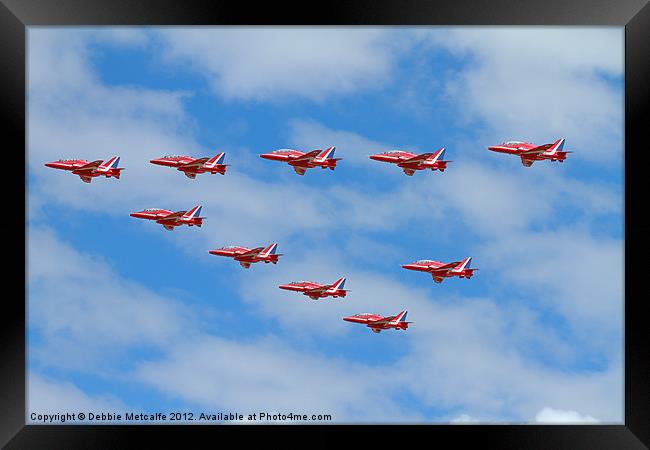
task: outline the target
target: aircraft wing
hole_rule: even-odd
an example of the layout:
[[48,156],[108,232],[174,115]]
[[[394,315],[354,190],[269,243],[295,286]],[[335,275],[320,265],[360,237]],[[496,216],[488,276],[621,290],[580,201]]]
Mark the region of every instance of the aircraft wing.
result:
[[554,144],[545,144],[540,146],[521,152],[521,155],[525,155],[527,154],[534,155],[545,152],[551,148]]
[[259,247],[252,249],[245,252],[237,255],[239,257],[243,256],[246,257],[250,257],[255,256],[261,252],[264,248],[265,247]]
[[459,263],[460,265],[460,261],[456,261],[458,262],[454,262],[446,264],[436,268],[432,270],[435,271],[441,271],[446,272],[452,269],[458,265]]
[[295,166],[293,166],[295,172],[299,175],[304,175],[306,171],[306,168]]
[[178,211],[180,212],[175,212],[163,217],[159,218],[158,220],[159,222],[174,221],[182,216],[187,212],[185,211]]
[[321,151],[319,150],[315,150],[310,152],[309,152],[291,160],[293,162],[308,162],[310,161],[321,153]]
[[309,293],[321,293],[325,291],[331,287],[331,285],[321,285],[321,286],[314,288],[308,289],[304,292]]
[[434,155],[434,153],[425,153],[420,155],[419,155],[400,161],[400,163],[405,164],[417,163],[421,162]]
[[198,168],[200,167],[210,159],[211,158],[205,157],[201,158],[198,158],[194,160],[184,164],[180,165],[179,168]]
[[368,323],[368,326],[384,325],[395,319],[398,316],[389,316]]
[[526,158],[526,157],[522,155],[521,157],[521,161],[524,166],[526,167],[530,167],[534,163],[535,159],[530,158]]
[[75,169],[73,170],[78,171],[87,171],[85,170],[93,171],[102,164],[103,160],[97,160]]

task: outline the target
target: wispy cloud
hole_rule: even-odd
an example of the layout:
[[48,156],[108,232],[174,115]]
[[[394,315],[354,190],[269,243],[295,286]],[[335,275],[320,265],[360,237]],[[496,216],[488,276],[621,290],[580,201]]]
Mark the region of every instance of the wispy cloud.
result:
[[437,48],[443,48],[455,55],[466,57],[466,62],[447,85],[448,98],[469,123],[487,125],[485,136],[491,139],[523,139],[542,144],[559,137],[567,137],[567,145],[576,150],[574,157],[602,164],[616,163],[622,151],[623,109],[622,91],[611,84],[611,80],[623,77],[623,28],[574,29],[545,27],[525,29],[511,27],[507,28],[453,29],[421,31],[421,36]]
[[244,28],[228,29],[219,27],[208,29],[189,28],[160,31],[160,35],[165,43],[165,59],[171,63],[187,65],[204,75],[215,93],[228,99],[281,100],[287,96],[322,101],[329,95],[344,94],[380,87],[389,80],[397,51],[401,45],[398,35],[379,29],[365,28],[361,29],[324,27],[314,28]]
[[67,419],[66,413],[73,414],[92,412],[117,413],[123,413],[126,408],[122,400],[112,394],[98,395],[89,395],[70,382],[53,380],[32,372],[28,374],[27,391],[27,423],[40,424],[50,424],[59,425],[75,421]]

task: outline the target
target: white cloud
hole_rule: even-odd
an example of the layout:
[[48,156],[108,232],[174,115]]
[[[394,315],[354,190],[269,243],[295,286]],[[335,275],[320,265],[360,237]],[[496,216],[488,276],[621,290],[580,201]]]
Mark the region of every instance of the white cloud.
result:
[[129,347],[160,347],[179,334],[198,330],[200,321],[185,307],[178,302],[164,297],[135,282],[121,278],[107,263],[96,257],[79,253],[47,229],[29,227],[27,243],[29,290],[28,307],[30,328],[45,337],[43,344],[30,349],[32,355],[42,364],[83,369],[87,367],[99,372],[111,365],[109,355],[120,356]]
[[267,100],[291,96],[301,97],[321,101],[328,95],[354,92],[378,87],[389,80],[396,54],[401,45],[399,36],[384,29],[319,27],[305,28],[273,27],[233,28],[214,27],[210,28],[189,28],[162,30],[160,34],[166,42],[165,57],[169,62],[191,66],[198,72],[203,73],[216,93],[229,99],[244,99]]
[[469,124],[476,119],[490,128],[482,135],[489,140],[525,139],[540,144],[550,142],[559,137],[567,138],[567,148],[577,151],[572,157],[607,164],[618,161],[623,145],[623,106],[622,81],[614,88],[607,79],[623,77],[623,28],[555,28],[551,27],[525,28],[514,27],[488,28],[439,29],[431,32],[420,31],[420,35],[437,47],[445,48],[458,56],[470,56],[469,60],[447,85],[448,99],[456,105]]
[[575,411],[569,410],[561,410],[545,407],[536,414],[534,419],[536,423],[557,424],[575,424],[598,423],[600,422],[598,420],[588,415],[583,415]]
[[481,251],[485,263],[493,267],[503,268],[500,276],[506,284],[527,293],[537,303],[560,313],[587,346],[603,350],[607,349],[608,353],[620,354],[623,317],[623,240],[594,236],[587,230],[578,228],[558,228],[552,231],[517,233],[499,239],[485,246]]
[[423,420],[418,414],[405,412],[396,402],[395,391],[399,391],[399,386],[391,385],[391,378],[364,365],[341,359],[323,357],[317,353],[297,352],[275,338],[257,339],[249,343],[231,341],[214,337],[205,337],[196,343],[176,346],[164,360],[142,364],[137,373],[138,378],[193,404],[215,408],[225,408],[247,414],[255,412],[271,412],[309,414],[333,414],[332,423],[350,422],[401,421]]
[[[26,422],[33,424],[51,424],[58,425],[62,423],[60,417],[66,413],[74,414],[91,412],[96,413],[122,413],[125,409],[124,403],[112,394],[96,395],[90,395],[80,389],[72,383],[52,380],[32,372],[28,374],[27,393],[27,412]],[[51,415],[59,415],[52,419]],[[49,415],[45,417],[38,418],[39,416]]]

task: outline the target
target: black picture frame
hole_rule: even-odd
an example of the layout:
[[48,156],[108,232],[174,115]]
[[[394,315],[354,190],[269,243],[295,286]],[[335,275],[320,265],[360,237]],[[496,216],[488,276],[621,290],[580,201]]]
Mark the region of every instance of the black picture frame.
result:
[[[12,295],[6,288],[2,303],[2,356],[0,363],[0,444],[9,448],[138,448],[137,439],[145,440],[149,448],[157,444],[186,443],[198,438],[222,440],[228,434],[238,446],[251,435],[283,444],[289,439],[310,446],[317,438],[320,442],[341,440],[341,432],[362,433],[357,445],[363,445],[366,436],[379,446],[410,446],[420,437],[431,446],[447,442],[463,447],[467,444],[512,449],[543,448],[547,449],[646,448],[650,445],[650,364],[650,351],[643,307],[647,297],[643,288],[643,231],[639,225],[644,197],[643,173],[648,153],[645,117],[649,117],[650,81],[650,8],[646,0],[478,0],[415,1],[343,0],[282,6],[276,2],[261,3],[197,0],[173,1],[167,0],[0,0],[0,41],[2,96],[1,107],[5,136],[5,156],[19,154],[19,148],[24,148],[26,165],[26,113],[25,90],[26,27],[40,25],[246,25],[268,24],[295,25],[610,25],[625,27],[625,405],[624,425],[479,425],[383,426],[378,430],[337,425],[265,426],[159,426],[123,425],[107,426],[25,425],[25,336],[25,284],[18,281],[25,278],[25,228],[20,229],[17,221],[0,221],[6,257],[5,286],[18,287]],[[25,173],[10,167],[11,175],[2,175],[4,211],[25,211],[26,191],[19,196],[17,185],[27,186]],[[295,432],[315,434],[307,439],[295,437]]]

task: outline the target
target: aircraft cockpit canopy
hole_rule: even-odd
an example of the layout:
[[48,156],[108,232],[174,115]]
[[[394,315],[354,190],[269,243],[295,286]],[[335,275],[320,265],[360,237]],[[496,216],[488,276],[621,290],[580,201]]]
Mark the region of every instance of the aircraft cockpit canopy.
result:
[[281,149],[273,151],[270,153],[279,154],[289,154],[294,152],[297,150],[289,149]]

